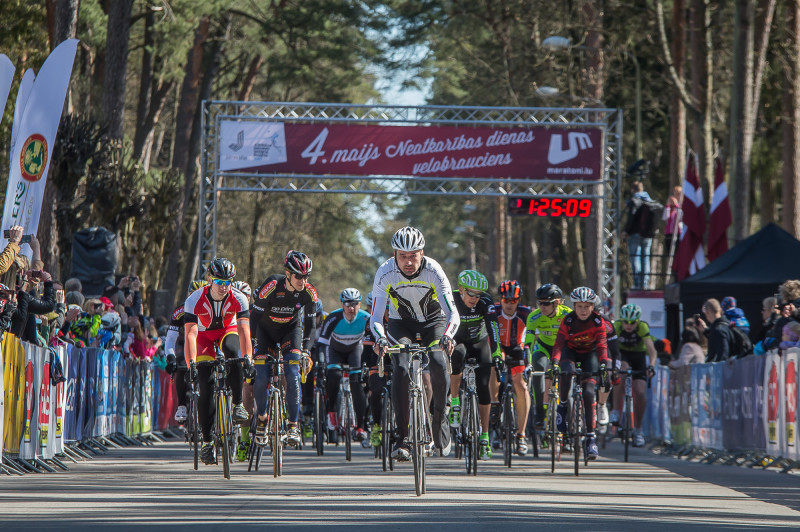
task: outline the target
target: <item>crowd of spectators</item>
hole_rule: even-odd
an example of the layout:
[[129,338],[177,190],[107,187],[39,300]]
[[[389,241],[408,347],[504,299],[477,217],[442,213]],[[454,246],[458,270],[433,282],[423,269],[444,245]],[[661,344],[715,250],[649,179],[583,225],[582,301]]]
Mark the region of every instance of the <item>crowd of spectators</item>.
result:
[[137,275],[127,275],[119,277],[116,285],[105,286],[102,294],[84,294],[81,281],[75,277],[62,282],[53,279],[41,258],[40,245],[35,236],[30,239],[31,258],[19,253],[23,230],[20,226],[9,229],[9,243],[0,255],[0,333],[9,332],[24,341],[44,347],[64,342],[80,347],[92,347],[120,350],[127,356],[137,360],[154,359],[163,367],[163,338],[166,333],[167,321],[165,317],[153,318],[145,315],[142,294],[143,282]]

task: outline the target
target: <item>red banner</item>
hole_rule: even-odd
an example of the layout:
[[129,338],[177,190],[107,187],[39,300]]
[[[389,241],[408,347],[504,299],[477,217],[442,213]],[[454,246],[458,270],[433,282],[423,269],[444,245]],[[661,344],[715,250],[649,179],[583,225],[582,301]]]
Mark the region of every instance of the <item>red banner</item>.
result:
[[308,124],[227,120],[220,123],[219,169],[225,172],[271,174],[373,175],[552,180],[601,180],[603,167],[603,139],[601,129],[559,129],[539,127],[479,127],[461,126]]

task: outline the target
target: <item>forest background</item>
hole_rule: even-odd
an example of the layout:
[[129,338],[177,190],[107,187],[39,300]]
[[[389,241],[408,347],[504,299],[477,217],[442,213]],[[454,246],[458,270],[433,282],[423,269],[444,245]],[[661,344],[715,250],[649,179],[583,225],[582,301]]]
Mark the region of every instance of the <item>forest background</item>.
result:
[[[620,108],[624,111],[623,168],[641,158],[649,161],[646,189],[661,202],[682,179],[689,147],[698,155],[701,182],[707,199],[713,187],[713,157],[723,157],[735,219],[729,235],[732,245],[773,220],[800,237],[800,66],[800,3],[796,0],[213,0],[5,0],[0,3],[0,51],[10,57],[18,71],[0,131],[0,168],[7,168],[15,92],[24,69],[38,69],[54,46],[68,38],[80,38],[70,89],[54,151],[39,230],[45,260],[57,279],[69,276],[72,233],[85,227],[104,226],[117,234],[122,250],[119,273],[137,272],[151,289],[167,289],[175,302],[196,271],[201,101],[216,100],[383,103],[381,87],[390,78],[407,87],[426,87],[427,103],[447,105]],[[568,289],[598,277],[585,253],[591,232],[577,220],[510,217],[503,198],[416,197],[265,193],[222,193],[218,232],[219,254],[236,262],[240,276],[255,285],[268,274],[282,271],[282,257],[289,248],[304,250],[315,260],[313,280],[329,310],[336,307],[339,290],[349,285],[368,292],[376,266],[390,254],[390,235],[397,227],[413,223],[425,232],[428,253],[442,263],[453,281],[459,270],[473,266],[486,274],[492,287],[507,277],[520,279],[527,296],[542,282],[556,282]],[[570,46],[559,48],[545,45],[553,35],[569,39]],[[622,289],[631,282],[621,253]],[[637,110],[641,118],[641,135],[635,134]],[[6,190],[7,173],[1,172],[0,190]]]

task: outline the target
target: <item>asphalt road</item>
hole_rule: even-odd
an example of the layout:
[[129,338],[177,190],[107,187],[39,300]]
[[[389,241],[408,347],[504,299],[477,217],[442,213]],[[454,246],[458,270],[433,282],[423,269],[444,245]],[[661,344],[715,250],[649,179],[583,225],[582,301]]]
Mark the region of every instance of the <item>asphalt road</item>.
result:
[[330,447],[322,458],[310,451],[286,451],[284,477],[273,479],[269,460],[259,473],[248,473],[246,464],[234,464],[230,481],[223,479],[220,466],[203,466],[194,472],[186,444],[173,441],[151,447],[116,449],[101,457],[72,466],[69,472],[0,478],[0,530],[45,529],[68,530],[139,530],[143,528],[240,530],[250,528],[351,530],[357,528],[428,531],[523,530],[547,526],[577,530],[691,530],[800,528],[800,475],[783,475],[770,471],[689,463],[635,448],[629,463],[622,462],[619,444],[610,444],[603,457],[574,477],[570,461],[559,463],[555,475],[549,472],[549,461],[528,457],[517,460],[511,470],[502,466],[502,458],[480,463],[478,477],[466,477],[461,461],[450,458],[430,458],[427,495],[415,497],[411,464],[404,464],[385,474],[370,451],[358,448],[351,463],[345,463],[343,448]]

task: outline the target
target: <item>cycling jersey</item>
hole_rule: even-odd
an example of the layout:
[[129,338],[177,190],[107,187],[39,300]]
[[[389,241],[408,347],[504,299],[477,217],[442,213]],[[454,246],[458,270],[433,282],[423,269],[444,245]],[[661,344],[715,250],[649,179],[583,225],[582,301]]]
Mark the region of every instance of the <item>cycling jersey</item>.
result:
[[457,343],[463,343],[474,344],[488,337],[492,355],[499,355],[499,330],[497,318],[492,300],[488,295],[483,294],[476,305],[470,308],[464,303],[460,293],[456,292],[454,296],[454,302],[460,318],[460,325],[454,338]]
[[566,349],[579,354],[584,354],[596,351],[600,364],[608,363],[606,327],[602,318],[598,313],[592,312],[587,320],[578,319],[577,314],[573,311],[565,316],[558,331],[551,355],[553,362],[557,364],[560,360],[562,352]]
[[508,316],[503,313],[502,305],[497,304],[494,306],[498,321],[500,343],[502,347],[522,347],[526,340],[527,334],[527,324],[531,311],[530,307],[519,305],[512,316]]
[[345,316],[343,309],[340,308],[330,313],[328,317],[323,324],[321,333],[318,342],[323,345],[329,346],[337,351],[350,351],[363,340],[365,333],[365,328],[369,321],[370,314],[363,310],[359,310],[352,321],[348,321]]
[[650,332],[649,325],[643,321],[639,321],[637,327],[629,333],[625,331],[622,320],[614,321],[614,328],[619,340],[620,346],[620,350],[624,351],[640,353],[646,353],[647,349],[645,343],[645,339],[652,338]]
[[306,283],[306,288],[302,291],[291,291],[286,288],[287,281],[285,275],[270,275],[254,293],[255,297],[253,305],[253,322],[257,324],[252,330],[264,328],[271,332],[270,336],[277,341],[287,329],[298,327],[303,327],[302,342],[306,350],[310,350],[312,346],[316,328],[316,309],[317,293],[315,289],[310,283]]
[[165,354],[175,354],[176,347],[181,348],[182,349],[184,342],[184,319],[185,313],[183,304],[180,304],[173,312],[165,340]]
[[441,266],[434,260],[423,256],[420,268],[413,276],[406,276],[397,265],[394,258],[390,258],[382,264],[376,273],[372,291],[374,296],[373,311],[371,318],[371,327],[377,339],[384,338],[386,334],[383,323],[384,311],[388,299],[389,305],[389,320],[423,323],[446,320],[443,334],[453,338],[461,321],[456,309],[450,284]]
[[555,313],[553,317],[549,317],[543,313],[541,309],[534,310],[529,314],[526,325],[527,330],[526,335],[525,344],[533,346],[536,339],[534,349],[542,349],[547,352],[550,353],[555,342],[557,334],[564,317],[571,312],[570,308],[564,305],[558,305]]
[[184,307],[184,323],[197,323],[199,333],[207,331],[221,330],[236,326],[238,319],[250,317],[248,298],[243,293],[233,287],[223,300],[217,301],[210,296],[211,284],[194,291],[186,300]]

